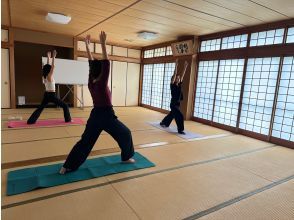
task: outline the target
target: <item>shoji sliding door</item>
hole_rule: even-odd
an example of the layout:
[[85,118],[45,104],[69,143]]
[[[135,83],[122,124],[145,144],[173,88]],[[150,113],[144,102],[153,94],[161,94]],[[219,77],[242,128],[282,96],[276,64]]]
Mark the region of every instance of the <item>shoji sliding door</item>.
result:
[[112,100],[113,106],[125,106],[126,104],[126,99],[127,79],[127,63],[125,62],[113,61],[112,74]]
[[284,57],[283,62],[281,75],[278,90],[277,103],[276,105],[274,121],[272,131],[272,136],[277,138],[294,142],[294,56]]
[[267,58],[254,58],[248,59],[243,97],[242,104],[240,122],[240,128],[249,131],[264,135],[269,135],[270,126],[272,114],[272,110],[274,106],[274,100],[278,75],[280,59],[279,57],[271,57]]

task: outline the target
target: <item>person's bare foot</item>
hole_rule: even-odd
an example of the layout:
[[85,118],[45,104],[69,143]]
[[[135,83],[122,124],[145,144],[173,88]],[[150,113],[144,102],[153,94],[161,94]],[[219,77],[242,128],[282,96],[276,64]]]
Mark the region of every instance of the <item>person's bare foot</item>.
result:
[[136,162],[135,159],[131,158],[129,160],[123,161],[121,162],[126,164],[135,163]]
[[72,170],[62,167],[59,172],[59,174],[63,175],[66,174],[66,173],[71,171]]

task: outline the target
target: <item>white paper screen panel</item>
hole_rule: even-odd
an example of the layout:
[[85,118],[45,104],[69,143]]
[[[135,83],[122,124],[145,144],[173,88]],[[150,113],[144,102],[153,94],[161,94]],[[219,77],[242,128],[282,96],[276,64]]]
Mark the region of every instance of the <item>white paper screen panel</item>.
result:
[[127,64],[128,63],[124,62],[113,61],[113,63],[112,70],[113,68],[112,74],[112,102],[113,106],[125,106],[126,104],[126,90],[127,70]]
[[[103,54],[102,53],[101,44],[97,43],[95,45],[95,53]],[[112,46],[110,45],[106,45],[106,50],[108,54],[108,55],[112,55]]]
[[138,105],[139,87],[140,69],[140,64],[132,63],[128,63],[127,74],[127,87],[126,102],[126,106],[136,106]]
[[128,57],[135,58],[140,58],[141,56],[141,51],[140,50],[132,49],[128,49]]
[[113,49],[112,53],[113,51],[113,55],[127,57],[128,53],[128,49],[126,48],[113,46],[112,50]]
[[[86,85],[88,84],[88,80],[89,66],[87,62],[74,60],[60,59],[55,59],[54,79],[55,79],[56,84],[60,84],[81,85]],[[47,63],[47,58],[43,57],[42,56],[42,61],[43,65]]]
[[[85,42],[81,41],[78,41],[77,44],[77,50],[80,51],[86,51],[86,47]],[[90,43],[90,47],[89,45],[90,49],[91,50],[89,51],[94,52],[94,43]]]

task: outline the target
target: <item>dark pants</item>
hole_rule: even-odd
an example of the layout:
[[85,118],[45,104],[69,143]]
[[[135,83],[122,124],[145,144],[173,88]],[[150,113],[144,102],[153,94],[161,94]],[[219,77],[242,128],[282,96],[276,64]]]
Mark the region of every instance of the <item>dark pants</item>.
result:
[[45,92],[44,95],[43,99],[40,105],[33,113],[27,121],[27,124],[34,124],[38,119],[43,110],[49,102],[55,103],[58,107],[59,106],[63,108],[65,122],[67,122],[71,121],[71,118],[68,106],[63,102],[59,99],[57,98],[55,92]]
[[172,120],[175,119],[177,126],[178,132],[184,131],[184,119],[183,115],[180,110],[180,106],[177,104],[175,104],[171,103],[170,106],[171,110],[167,116],[163,119],[161,123],[167,127],[171,124]]
[[91,112],[90,116],[83,134],[81,138],[75,145],[68,156],[63,166],[65,168],[69,169],[74,170],[78,169],[80,165],[84,162],[90,153],[98,138],[100,134],[103,130],[110,134],[114,138],[118,144],[121,150],[121,160],[125,161],[131,158],[134,154],[134,150],[131,132],[123,123],[118,120],[113,111],[112,107],[108,107],[102,108],[95,107]]

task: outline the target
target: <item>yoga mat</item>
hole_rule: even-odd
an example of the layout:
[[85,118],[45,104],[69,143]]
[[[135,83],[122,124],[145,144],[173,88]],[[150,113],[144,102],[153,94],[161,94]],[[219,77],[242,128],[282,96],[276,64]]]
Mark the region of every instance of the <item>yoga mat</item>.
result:
[[190,132],[185,130],[185,135],[181,134],[179,134],[176,127],[174,126],[165,127],[165,128],[160,125],[160,122],[147,122],[151,125],[155,127],[168,132],[176,135],[184,139],[191,139],[204,137],[204,135],[199,134]]
[[8,128],[13,128],[30,127],[49,127],[63,125],[81,125],[85,124],[84,120],[80,118],[73,118],[71,122],[65,122],[64,119],[55,119],[39,120],[34,124],[30,124],[30,125],[25,121],[9,121],[8,124]]
[[133,157],[136,161],[136,163],[126,164],[121,163],[121,155],[115,155],[85,160],[87,161],[76,171],[67,173],[64,176],[58,173],[63,164],[55,164],[43,166],[29,168],[12,171],[8,172],[7,185],[7,195],[9,196],[31,191],[40,188],[46,188],[78,181],[86,180],[90,179],[104,176],[117,173],[130,171],[145,168],[154,167],[155,165],[139,153],[135,153],[134,157]]

